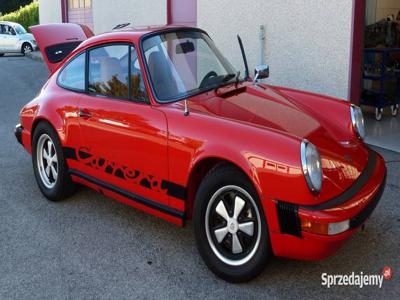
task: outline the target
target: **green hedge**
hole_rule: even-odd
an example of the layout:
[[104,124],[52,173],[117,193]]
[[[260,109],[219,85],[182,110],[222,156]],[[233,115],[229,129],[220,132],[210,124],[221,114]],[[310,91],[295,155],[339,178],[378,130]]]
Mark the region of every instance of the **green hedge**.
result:
[[32,2],[32,3],[20,8],[20,9],[14,12],[1,16],[0,17],[0,21],[6,21],[15,22],[20,24],[27,30],[29,30],[29,26],[35,25],[39,24],[39,3],[37,2]]

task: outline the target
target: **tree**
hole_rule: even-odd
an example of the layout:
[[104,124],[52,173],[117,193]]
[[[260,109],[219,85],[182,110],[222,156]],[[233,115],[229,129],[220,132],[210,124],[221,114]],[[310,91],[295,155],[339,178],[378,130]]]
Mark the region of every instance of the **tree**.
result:
[[12,12],[19,9],[22,6],[24,6],[34,1],[32,0],[1,0],[0,3],[0,14],[4,15],[8,13]]

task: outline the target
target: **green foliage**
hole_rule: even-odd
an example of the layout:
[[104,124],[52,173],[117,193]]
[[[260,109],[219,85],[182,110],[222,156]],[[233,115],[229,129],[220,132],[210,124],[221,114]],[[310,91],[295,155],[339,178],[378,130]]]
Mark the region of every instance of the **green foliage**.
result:
[[2,14],[4,15],[12,12],[17,10],[22,6],[24,6],[32,2],[32,0],[0,0],[0,14]]
[[15,22],[21,24],[27,31],[29,27],[29,26],[36,25],[39,23],[39,3],[37,2],[33,2],[11,13],[1,16],[0,17],[0,21],[6,21]]

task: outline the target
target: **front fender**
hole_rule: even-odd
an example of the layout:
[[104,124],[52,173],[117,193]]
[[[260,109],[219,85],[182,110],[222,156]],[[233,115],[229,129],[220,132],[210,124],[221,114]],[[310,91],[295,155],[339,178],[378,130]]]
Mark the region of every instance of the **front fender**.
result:
[[169,132],[169,154],[170,180],[188,187],[191,174],[198,163],[206,159],[215,158],[230,162],[238,167],[249,177],[259,194],[261,199],[267,198],[284,200],[289,199],[304,204],[316,203],[306,184],[301,168],[300,149],[301,139],[277,131],[271,130],[195,112],[191,112],[190,116],[185,117],[180,110],[166,109],[165,112],[167,116]]

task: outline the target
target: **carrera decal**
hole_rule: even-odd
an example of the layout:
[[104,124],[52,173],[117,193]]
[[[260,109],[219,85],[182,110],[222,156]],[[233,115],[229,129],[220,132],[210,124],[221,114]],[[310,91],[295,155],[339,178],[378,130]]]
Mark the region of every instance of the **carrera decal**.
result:
[[160,193],[163,193],[181,200],[186,200],[186,191],[185,187],[175,183],[173,183],[135,169],[130,168],[126,166],[99,156],[90,153],[88,149],[83,147],[77,151],[73,148],[69,147],[63,147],[63,151],[66,159],[72,159],[98,170],[127,181],[132,181],[133,183]]

